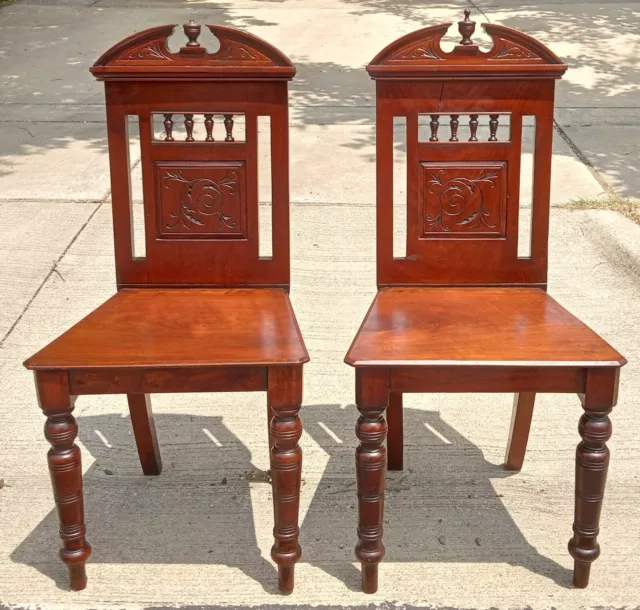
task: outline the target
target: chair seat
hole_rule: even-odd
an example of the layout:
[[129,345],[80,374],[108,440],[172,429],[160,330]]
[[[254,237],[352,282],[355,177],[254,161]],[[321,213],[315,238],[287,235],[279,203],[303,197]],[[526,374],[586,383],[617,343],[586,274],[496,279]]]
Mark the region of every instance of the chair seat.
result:
[[344,362],[353,366],[473,365],[550,366],[622,366],[627,361],[605,341],[543,291],[534,288],[387,288],[379,291],[348,352]]
[[300,364],[309,360],[287,293],[281,289],[258,288],[254,289],[123,289],[62,335],[25,362],[28,369],[80,369],[110,367],[170,367]]

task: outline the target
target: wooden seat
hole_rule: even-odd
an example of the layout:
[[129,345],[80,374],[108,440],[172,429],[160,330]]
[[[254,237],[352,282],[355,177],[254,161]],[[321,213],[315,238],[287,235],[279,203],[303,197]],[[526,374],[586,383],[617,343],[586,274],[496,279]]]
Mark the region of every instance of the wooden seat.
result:
[[[294,587],[294,566],[300,556],[298,517],[302,454],[298,443],[303,430],[298,414],[302,400],[302,368],[308,357],[288,296],[290,282],[288,156],[288,84],[296,69],[281,52],[259,38],[233,28],[215,25],[207,26],[220,44],[213,54],[198,42],[201,26],[189,21],[183,28],[189,42],[174,53],[167,42],[176,25],[160,26],[131,35],[101,56],[90,71],[105,84],[117,285],[118,293],[24,364],[35,372],[39,404],[46,416],[45,435],[52,447],[48,457],[63,546],[60,555],[69,568],[71,589],[86,587],[85,563],[92,552],[85,535],[80,449],[74,442],[79,429],[72,413],[77,395],[126,393],[139,457],[145,475],[160,475],[162,465],[149,394],[164,392],[266,391],[275,525],[272,557],[278,566],[278,589],[289,593]],[[260,170],[271,185],[271,236],[260,230],[258,199],[259,138],[270,143],[270,169],[262,155]],[[137,130],[141,157],[144,231],[135,230],[129,153],[136,149],[130,138]],[[271,253],[261,253],[260,239],[269,241]],[[142,233],[144,245],[134,239]]]
[[383,288],[378,293],[346,357],[346,362],[353,366],[484,366],[561,367],[622,366],[627,361],[592,330],[567,311],[542,290],[533,288],[398,288]]
[[123,289],[60,337],[25,362],[29,369],[88,369],[104,367],[202,367],[252,365],[301,365],[309,360],[287,293],[283,289]]
[[[402,395],[406,392],[514,392],[515,398],[505,468],[519,471],[523,461],[537,392],[579,393],[584,411],[578,427],[582,440],[576,452],[575,520],[569,550],[574,560],[574,586],[587,587],[591,564],[600,554],[597,536],[609,455],[606,443],[612,433],[608,414],[616,403],[619,369],[627,361],[614,349],[546,294],[554,88],[567,66],[539,41],[510,28],[493,24],[482,24],[494,44],[486,53],[471,39],[476,27],[468,9],[458,25],[462,39],[450,53],[439,46],[451,23],[427,27],[397,39],[380,52],[366,68],[376,82],[377,262],[378,293],[344,361],[356,369],[357,436],[360,442],[356,455],[359,514],[357,557],[362,564],[362,590],[371,594],[378,588],[378,565],[386,552],[382,543],[385,471],[403,469]],[[523,144],[527,129],[534,143],[532,207],[524,206],[520,191]],[[395,221],[403,203],[406,207],[406,255],[398,256],[393,241]],[[406,201],[394,201],[399,179],[406,178]],[[403,141],[407,167],[397,167]]]

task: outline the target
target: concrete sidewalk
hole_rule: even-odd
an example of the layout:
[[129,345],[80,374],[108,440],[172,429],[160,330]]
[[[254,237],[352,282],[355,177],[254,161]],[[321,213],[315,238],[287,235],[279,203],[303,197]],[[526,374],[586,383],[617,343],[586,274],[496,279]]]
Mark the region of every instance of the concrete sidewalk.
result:
[[[510,475],[500,468],[508,432],[511,397],[504,395],[407,396],[407,472],[390,474],[385,527],[386,558],[381,568],[379,593],[369,598],[358,592],[359,574],[353,555],[355,532],[353,371],[341,361],[375,291],[374,242],[374,86],[362,68],[387,42],[424,25],[460,19],[466,0],[440,4],[385,0],[236,1],[228,3],[108,0],[33,0],[0,7],[0,334],[0,509],[0,607],[55,609],[205,607],[366,606],[371,603],[456,608],[620,608],[640,605],[640,584],[634,559],[640,532],[639,442],[635,433],[639,391],[640,227],[613,211],[568,209],[567,203],[580,197],[593,206],[613,196],[637,198],[639,191],[639,3],[475,1],[472,17],[513,26],[542,39],[571,66],[559,85],[552,202],[549,292],[621,351],[630,361],[622,372],[619,404],[613,415],[612,459],[600,537],[602,552],[587,590],[570,589],[572,561],[566,550],[572,523],[574,451],[581,408],[575,396],[540,396],[523,472]],[[284,598],[275,593],[275,569],[269,557],[272,522],[270,487],[250,474],[268,467],[264,396],[250,394],[153,396],[164,467],[162,476],[151,480],[141,475],[123,397],[82,397],[77,404],[85,481],[87,536],[93,547],[87,590],[76,594],[66,591],[66,567],[57,559],[58,534],[45,458],[47,447],[31,378],[20,362],[112,295],[115,287],[102,85],[92,79],[87,69],[104,50],[133,31],[164,23],[183,23],[188,19],[243,27],[281,48],[299,68],[291,89],[292,300],[313,361],[305,368],[304,465],[301,524],[302,556],[294,595]],[[206,428],[223,446],[212,443]]]

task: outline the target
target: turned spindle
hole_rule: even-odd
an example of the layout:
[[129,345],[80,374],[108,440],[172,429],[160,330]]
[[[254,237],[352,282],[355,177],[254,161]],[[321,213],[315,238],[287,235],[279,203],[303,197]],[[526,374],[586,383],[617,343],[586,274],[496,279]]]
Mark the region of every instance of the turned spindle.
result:
[[225,142],[231,142],[235,141],[233,134],[233,129],[234,125],[233,114],[224,114],[224,124],[226,132]]
[[173,129],[173,125],[172,114],[164,114],[164,122],[165,136],[164,140],[167,142],[173,142],[174,140],[172,133]]
[[431,135],[429,139],[430,142],[435,142],[439,141],[438,138],[439,115],[433,114],[429,116],[431,117],[430,125]]
[[186,131],[186,137],[185,141],[190,142],[194,141],[193,133],[194,123],[193,118],[194,114],[184,114],[185,118],[184,123]]
[[496,135],[498,127],[498,122],[499,114],[491,114],[490,117],[489,128],[490,126],[490,134],[489,141],[497,141],[497,137]]
[[205,119],[204,123],[206,131],[206,136],[205,141],[210,142],[214,142],[213,131],[214,125],[213,114],[204,114]]
[[477,142],[478,140],[477,136],[478,122],[478,115],[473,113],[470,117],[469,125],[470,131],[470,135],[469,142]]
[[458,141],[457,133],[459,125],[459,115],[453,113],[450,117],[450,122],[451,136],[449,141],[454,142]]

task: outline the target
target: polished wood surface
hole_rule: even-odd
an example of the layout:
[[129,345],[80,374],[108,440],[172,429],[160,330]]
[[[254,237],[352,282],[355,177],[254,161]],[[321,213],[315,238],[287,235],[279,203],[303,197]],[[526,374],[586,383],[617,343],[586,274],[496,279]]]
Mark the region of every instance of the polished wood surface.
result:
[[535,366],[621,366],[627,361],[593,331],[567,311],[542,290],[522,288],[389,288],[379,291],[346,357],[346,362],[352,366],[409,365],[415,366],[483,364],[490,365],[513,364]]
[[[220,41],[220,49],[212,54],[196,42],[202,26],[186,23],[185,30],[196,37],[194,45],[183,47],[177,54],[170,51],[166,42],[176,26],[161,26],[136,33],[103,54],[90,71],[105,84],[109,143],[117,287],[178,286],[278,286],[287,288],[290,282],[288,100],[288,81],[295,75],[295,67],[281,52],[255,36],[230,27],[214,25],[206,26]],[[259,253],[258,202],[258,117],[270,117],[271,145],[272,256],[262,258]],[[125,178],[129,172],[128,116],[137,118],[139,124],[144,202],[146,256],[133,256],[130,186]],[[246,130],[243,139],[234,137],[234,122],[243,116]],[[194,123],[203,124],[210,135],[201,139],[193,136]],[[164,134],[158,135],[153,115],[164,116]],[[186,137],[177,135],[175,128],[180,122],[186,127]]]
[[[516,392],[516,398],[504,467],[519,470],[524,460],[536,392],[577,392],[582,398],[585,411],[578,428],[582,439],[577,451],[574,535],[568,547],[574,561],[574,586],[587,587],[591,563],[600,555],[597,536],[608,461],[609,413],[615,404],[619,369],[627,360],[546,294],[554,96],[555,82],[567,68],[556,55],[532,37],[500,25],[482,24],[494,46],[485,52],[472,40],[475,28],[468,8],[458,26],[461,39],[451,52],[444,52],[439,43],[451,24],[434,25],[403,36],[383,49],[366,68],[376,83],[377,268],[378,293],[344,360],[356,369],[357,438],[360,442],[356,455],[359,518],[356,556],[362,564],[362,591],[373,593],[378,589],[378,564],[383,559],[384,481],[387,468],[394,470],[403,468],[402,394],[408,392]],[[394,133],[401,129],[406,137],[406,257],[394,257]],[[526,121],[535,125],[530,245],[527,255],[520,248],[520,182],[523,133]],[[405,119],[402,128],[395,119]]]
[[[302,365],[309,360],[288,296],[289,284],[288,84],[296,68],[279,50],[253,35],[225,26],[207,26],[221,44],[213,54],[198,42],[201,26],[190,21],[182,27],[188,41],[177,53],[170,50],[167,40],[177,26],[161,26],[131,35],[103,54],[91,70],[105,85],[117,286],[120,292],[24,363],[34,371],[40,407],[47,417],[45,434],[50,443],[49,464],[62,541],[61,559],[68,565],[71,589],[84,589],[87,582],[85,564],[92,550],[86,540],[80,450],[74,443],[78,426],[71,412],[78,394],[126,394],[140,462],[144,475],[160,475],[162,463],[149,394],[157,393],[266,391],[274,506],[274,542],[271,556],[278,566],[278,588],[286,594],[294,589],[294,565],[300,557],[298,519],[302,453],[298,443],[303,428],[297,415],[302,403]],[[260,256],[258,213],[258,140],[258,118],[269,118],[271,147],[272,256]],[[133,247],[133,211],[130,178],[130,125],[135,119],[139,126],[144,208],[144,253]]]
[[309,360],[287,293],[279,289],[123,289],[60,337],[25,362],[29,369],[89,369],[99,367],[182,367],[281,364],[301,364]]

